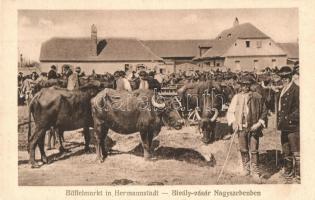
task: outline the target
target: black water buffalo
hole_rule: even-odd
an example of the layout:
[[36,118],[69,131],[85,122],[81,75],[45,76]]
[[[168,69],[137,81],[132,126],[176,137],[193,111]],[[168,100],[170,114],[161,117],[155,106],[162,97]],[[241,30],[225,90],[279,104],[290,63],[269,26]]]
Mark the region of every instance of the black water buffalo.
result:
[[[81,87],[79,90],[74,91],[70,91],[66,89],[53,87],[41,89],[34,97],[31,102],[29,108],[29,117],[33,116],[35,124],[35,132],[31,135],[31,127],[29,123],[28,139],[29,143],[30,163],[33,167],[39,167],[35,160],[35,149],[38,144],[39,147],[43,164],[48,162],[44,149],[45,132],[53,127],[57,130],[59,136],[63,134],[63,131],[74,130],[81,128],[84,128],[85,150],[89,152],[89,141],[90,143],[89,127],[93,127],[93,122],[91,112],[91,106],[90,101],[100,90],[100,83],[96,81]],[[61,142],[60,150],[63,151],[64,149]]]
[[109,130],[110,129],[120,134],[131,134],[136,132],[140,132],[141,139],[144,152],[144,157],[147,158],[152,154],[150,153],[153,137],[159,133],[164,122],[170,126],[179,129],[182,127],[183,121],[177,111],[171,107],[168,102],[157,103],[155,92],[148,90],[136,90],[131,92],[123,91],[117,91],[110,89],[105,89],[91,100],[92,108],[92,112],[94,123],[94,132],[96,140],[96,147],[97,159],[101,162],[103,162],[106,155],[104,140]]
[[223,100],[222,99],[223,92],[220,84],[213,81],[202,81],[196,83],[184,85],[183,87],[178,90],[178,92],[181,97],[184,112],[188,112],[189,113],[194,112],[199,122],[199,126],[202,131],[203,135],[202,141],[207,144],[213,140],[215,135],[214,132],[216,124],[216,120],[219,114],[219,111],[222,107]]

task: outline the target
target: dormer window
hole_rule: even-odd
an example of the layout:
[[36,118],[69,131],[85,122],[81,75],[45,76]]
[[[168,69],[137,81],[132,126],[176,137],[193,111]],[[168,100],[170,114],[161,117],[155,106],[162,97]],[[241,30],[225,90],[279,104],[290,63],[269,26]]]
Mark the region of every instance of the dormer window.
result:
[[218,40],[221,40],[223,38],[220,36],[219,35]]
[[269,42],[270,47],[271,46],[271,42]]
[[230,32],[227,36],[229,39],[231,37],[231,33]]

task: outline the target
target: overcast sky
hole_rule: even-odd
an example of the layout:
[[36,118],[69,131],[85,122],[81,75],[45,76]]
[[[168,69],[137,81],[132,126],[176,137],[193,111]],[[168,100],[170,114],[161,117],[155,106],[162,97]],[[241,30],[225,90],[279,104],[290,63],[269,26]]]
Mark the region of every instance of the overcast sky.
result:
[[38,61],[41,43],[52,37],[90,37],[90,28],[91,24],[96,24],[98,31],[98,37],[134,37],[142,39],[211,39],[217,36],[223,30],[231,27],[235,18],[238,17],[240,23],[250,22],[277,42],[296,42],[298,38],[298,10],[293,8],[282,8],[280,9],[228,9],[186,10],[104,10],[100,11],[94,10],[85,11],[75,10],[19,10],[18,15],[18,44],[19,52],[28,58]]

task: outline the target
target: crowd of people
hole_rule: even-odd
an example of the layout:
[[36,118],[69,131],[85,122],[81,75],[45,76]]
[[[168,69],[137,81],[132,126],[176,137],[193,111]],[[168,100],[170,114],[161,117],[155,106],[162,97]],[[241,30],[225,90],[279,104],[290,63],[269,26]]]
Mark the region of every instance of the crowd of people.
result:
[[[254,79],[258,82],[263,82],[263,84],[272,84],[274,80],[273,75],[277,75],[279,69],[276,67],[272,69],[267,66],[265,69],[257,73],[243,71],[238,73],[232,72],[228,69],[224,72],[218,69],[217,70],[203,71],[195,70],[197,71],[183,71],[179,70],[179,72],[168,74],[164,74],[153,71],[148,72],[143,70],[137,71],[126,70],[117,71],[112,74],[106,72],[106,74],[115,78],[114,88],[120,90],[125,90],[129,91],[137,89],[150,89],[157,88],[158,90],[162,87],[167,87],[171,85],[180,84],[192,83],[201,81],[214,80],[218,82],[222,82],[233,85],[243,74],[251,74]],[[50,71],[47,73],[42,71],[39,75],[36,71],[24,76],[22,72],[18,72],[18,82],[19,92],[22,96],[31,91],[33,85],[43,80],[60,79],[67,81],[67,89],[71,90],[80,88],[80,78],[94,77],[95,78],[103,75],[96,74],[94,70],[90,76],[85,75],[85,74],[80,67],[76,67],[74,71],[68,66],[64,66],[62,74],[58,73],[55,65],[52,65]],[[293,79],[298,86],[299,84],[298,78],[299,76],[299,67],[298,65],[293,68]]]

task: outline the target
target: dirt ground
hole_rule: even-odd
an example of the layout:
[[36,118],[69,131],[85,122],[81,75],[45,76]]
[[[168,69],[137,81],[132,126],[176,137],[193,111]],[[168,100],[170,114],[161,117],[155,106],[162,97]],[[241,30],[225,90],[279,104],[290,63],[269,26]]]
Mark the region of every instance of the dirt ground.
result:
[[[94,145],[90,144],[95,153],[85,154],[84,150],[84,140],[80,130],[68,132],[65,132],[65,147],[72,151],[63,155],[58,154],[58,148],[45,151],[51,163],[36,169],[32,169],[28,163],[28,154],[26,150],[27,140],[27,126],[23,126],[19,127],[18,166],[18,179],[19,185],[55,186],[76,185],[207,185],[216,184],[217,179],[227,154],[232,139],[222,140],[223,136],[229,133],[226,123],[224,123],[224,118],[220,118],[216,133],[216,141],[211,144],[206,145],[201,142],[201,135],[197,130],[195,126],[185,127],[180,130],[171,130],[164,126],[162,131],[154,140],[154,159],[145,161],[141,154],[142,150],[140,143],[140,137],[138,133],[126,136],[123,136],[110,131],[109,135],[115,143],[112,146],[112,151],[102,164],[97,162]],[[256,182],[249,177],[244,177],[240,176],[240,156],[238,150],[237,137],[235,137],[229,158],[219,183],[217,184],[272,184],[283,183],[279,176],[279,163],[276,167],[276,151],[279,161],[281,152],[280,139],[280,135],[273,130],[274,124],[274,116],[270,116],[269,127],[264,130],[264,135],[260,141],[260,158],[261,168],[264,178],[261,182]],[[19,123],[26,121],[27,117],[26,107],[19,107]],[[37,149],[36,158],[40,159],[39,152]]]

